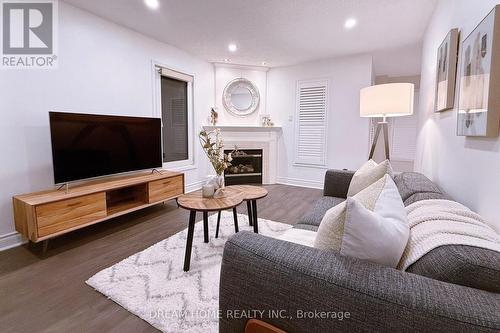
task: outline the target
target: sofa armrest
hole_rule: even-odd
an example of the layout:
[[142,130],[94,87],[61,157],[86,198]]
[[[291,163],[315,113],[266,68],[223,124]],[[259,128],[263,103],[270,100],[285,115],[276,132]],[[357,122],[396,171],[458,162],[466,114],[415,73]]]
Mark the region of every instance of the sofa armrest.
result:
[[324,196],[329,196],[343,198],[347,198],[347,193],[349,188],[350,182],[354,174],[354,171],[344,170],[333,170],[327,170],[325,175],[324,186]]
[[244,332],[245,323],[252,318],[261,319],[288,332],[375,331],[431,331],[492,331],[500,328],[500,319],[497,312],[500,307],[500,295],[443,282],[381,266],[353,258],[349,258],[332,251],[325,251],[247,232],[240,232],[229,239],[225,245],[221,271],[219,302],[221,318],[219,324],[219,332]]

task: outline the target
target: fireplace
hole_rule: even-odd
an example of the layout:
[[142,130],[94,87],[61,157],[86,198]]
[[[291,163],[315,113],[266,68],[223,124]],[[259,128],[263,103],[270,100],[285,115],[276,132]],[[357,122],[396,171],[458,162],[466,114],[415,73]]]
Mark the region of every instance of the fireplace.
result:
[[[225,170],[224,176],[226,185],[249,184],[262,184],[263,180],[263,149],[240,149],[232,155],[233,159],[230,167]],[[231,150],[225,150],[225,154],[231,152]]]
[[[256,155],[261,154],[261,171],[262,175],[257,175],[258,180],[246,179],[245,183],[255,182],[265,184],[274,184],[277,182],[278,154],[278,139],[281,134],[281,126],[276,126],[270,127],[238,125],[220,125],[216,127],[212,126],[204,126],[204,130],[212,130],[217,129],[221,130],[225,153],[237,146],[239,151],[253,151],[258,150]],[[225,179],[235,178],[231,176]],[[251,176],[245,176],[247,179]]]

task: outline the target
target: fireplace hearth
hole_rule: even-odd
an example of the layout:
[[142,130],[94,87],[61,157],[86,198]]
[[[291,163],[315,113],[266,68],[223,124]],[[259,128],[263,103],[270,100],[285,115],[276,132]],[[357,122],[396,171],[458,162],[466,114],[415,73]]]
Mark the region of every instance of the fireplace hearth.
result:
[[[226,185],[251,184],[262,184],[263,160],[263,149],[240,149],[234,154],[233,152],[233,159],[229,168],[225,170],[224,176]],[[225,150],[225,154],[231,152],[231,150]]]

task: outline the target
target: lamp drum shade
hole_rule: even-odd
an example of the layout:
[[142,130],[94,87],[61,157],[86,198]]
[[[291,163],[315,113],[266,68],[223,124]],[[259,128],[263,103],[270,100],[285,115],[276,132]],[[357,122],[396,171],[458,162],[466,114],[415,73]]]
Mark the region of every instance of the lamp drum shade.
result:
[[414,85],[411,83],[392,83],[388,84],[383,84],[367,87],[360,90],[360,117],[393,117],[411,115],[413,114],[414,94]]

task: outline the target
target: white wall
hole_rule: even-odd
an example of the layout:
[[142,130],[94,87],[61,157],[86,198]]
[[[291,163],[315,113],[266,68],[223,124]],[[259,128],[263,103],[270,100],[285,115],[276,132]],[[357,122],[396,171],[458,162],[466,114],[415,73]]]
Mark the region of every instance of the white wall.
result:
[[[215,98],[217,110],[219,117],[217,125],[260,125],[260,114],[266,114],[266,102],[267,78],[266,74],[267,68],[258,69],[251,67],[219,64],[215,64]],[[259,91],[260,99],[259,105],[256,111],[250,115],[243,117],[239,117],[232,114],[225,109],[222,100],[223,92],[228,83],[237,78],[244,78],[250,81],[256,86]]]
[[[406,45],[395,48],[378,50],[372,53],[373,59],[373,67],[376,77],[375,84],[406,82],[414,83],[415,87],[415,106],[418,105],[421,64],[422,44],[421,42],[413,44]],[[414,165],[415,155],[417,119],[418,108],[414,108],[414,114],[410,116],[389,119],[389,136],[391,155],[391,164],[394,170],[399,172],[414,171]],[[385,159],[383,136],[381,135],[378,141],[374,157],[377,162]],[[394,150],[395,143],[399,149]],[[405,154],[401,154],[404,150]]]
[[440,0],[436,8],[424,38],[422,62],[420,100],[419,125],[416,166],[416,170],[420,171],[436,182],[455,199],[465,204],[482,215],[488,220],[500,231],[500,138],[470,138],[456,136],[457,120],[456,106],[459,99],[455,98],[455,110],[434,114],[435,78],[437,51],[438,47],[450,29],[459,27],[462,41],[499,1],[491,0],[472,1],[468,0]]
[[[171,46],[156,41],[61,2],[59,6],[59,68],[54,70],[6,70],[0,72],[0,140],[2,144],[0,182],[0,248],[10,239],[15,238],[11,197],[18,194],[51,188],[53,181],[48,116],[48,110],[144,116],[153,116],[153,79],[152,60],[195,75],[194,94],[195,122],[199,123],[208,113],[209,107],[214,105],[214,81],[213,66]],[[201,149],[195,144],[195,162],[199,167],[186,172],[186,184],[195,184],[207,174],[206,163],[200,163]]]
[[421,68],[422,43],[416,43],[395,48],[378,50],[373,52],[373,66],[375,75],[379,76],[383,75],[391,77],[413,76],[420,74]]
[[368,158],[368,145],[369,125],[367,119],[359,117],[359,89],[371,85],[372,79],[372,57],[367,55],[362,55],[319,61],[293,66],[270,69],[268,73],[268,96],[267,111],[275,123],[283,126],[283,131],[279,146],[278,182],[307,186],[322,187],[325,169],[294,166],[294,126],[296,107],[296,89],[297,81],[302,80],[327,78],[329,82],[328,124],[327,153],[327,168],[341,168],[356,169]]

